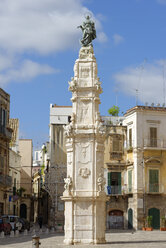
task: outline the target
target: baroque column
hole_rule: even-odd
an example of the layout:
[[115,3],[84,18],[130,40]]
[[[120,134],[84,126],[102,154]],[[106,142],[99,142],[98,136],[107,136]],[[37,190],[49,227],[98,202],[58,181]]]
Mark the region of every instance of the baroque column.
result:
[[97,75],[97,65],[92,45],[84,46],[80,49],[79,56],[74,65],[74,76],[69,83],[69,89],[72,93],[72,112],[71,123],[65,127],[67,155],[67,178],[65,178],[65,189],[62,198],[65,202],[65,238],[64,242],[67,244],[78,244],[82,243],[91,244],[98,244],[105,243],[105,219],[106,195],[104,191],[105,180],[104,177],[104,148],[105,128],[102,124],[99,112],[99,107],[100,101],[99,96],[102,92],[101,83]]
[[79,59],[76,60],[74,68],[74,77],[69,84],[69,89],[72,93],[72,114],[71,123],[65,128],[67,155],[67,177],[65,180],[65,190],[62,198],[65,202],[65,238],[64,242],[67,244],[88,243],[96,244],[99,243],[105,243],[105,208],[106,196],[104,190],[104,186],[105,182],[103,170],[104,160],[104,145],[105,129],[101,122],[99,111],[99,104],[100,102],[99,95],[102,91],[101,84],[97,75],[97,65],[92,46],[87,47],[81,47],[79,54]]

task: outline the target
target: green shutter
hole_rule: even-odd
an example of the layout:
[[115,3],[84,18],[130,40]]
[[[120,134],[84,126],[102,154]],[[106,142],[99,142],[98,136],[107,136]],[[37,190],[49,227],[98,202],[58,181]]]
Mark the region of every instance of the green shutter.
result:
[[129,193],[132,192],[132,170],[129,170],[128,173],[128,187]]
[[112,181],[112,177],[111,172],[108,172],[108,186],[111,186]]
[[121,172],[118,172],[118,194],[121,194]]
[[149,170],[149,192],[159,192],[159,171],[157,170]]

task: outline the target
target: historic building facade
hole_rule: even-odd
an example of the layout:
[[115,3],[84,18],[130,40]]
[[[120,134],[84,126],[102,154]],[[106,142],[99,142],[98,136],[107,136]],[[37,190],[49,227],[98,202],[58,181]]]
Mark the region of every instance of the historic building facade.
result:
[[161,218],[166,216],[166,124],[166,107],[137,106],[126,111],[125,118],[123,124],[127,126],[127,140],[129,145],[127,151],[127,159],[133,164],[131,168],[133,181],[133,200],[130,201],[129,206],[133,211],[133,224],[136,229],[141,228],[144,224],[144,219],[147,215],[152,216],[152,226],[155,228],[159,228],[161,224]]
[[48,155],[49,157],[48,165],[45,176],[45,184],[44,189],[48,192],[49,196],[49,200],[48,204],[50,210],[48,214],[48,224],[51,226],[55,226],[56,229],[64,229],[64,203],[59,196],[62,196],[64,189],[64,178],[66,177],[67,165],[67,159],[65,141],[64,130],[64,126],[70,123],[72,110],[71,106],[59,106],[50,104],[50,135]]
[[4,214],[8,214],[9,210],[9,189],[12,185],[12,179],[10,175],[9,177],[9,144],[11,140],[12,136],[12,130],[9,126],[9,122],[10,104],[10,95],[0,88],[0,215]]
[[12,138],[10,143],[9,158],[9,174],[12,178],[12,187],[10,188],[9,197],[9,212],[10,214],[19,216],[20,214],[20,200],[22,192],[22,190],[20,186],[21,174],[21,157],[19,151],[19,120],[17,119],[10,119],[9,122],[10,127],[13,131],[12,134]]
[[[166,214],[166,186],[165,182],[166,176],[166,135],[165,137],[166,108],[161,107],[137,106],[128,110],[121,121],[117,121],[116,125],[111,122],[106,124],[107,128],[107,136],[105,144],[105,176],[107,179],[106,190],[109,200],[107,203],[107,228],[130,228],[141,229],[145,224],[147,216],[152,216],[152,227],[158,229],[161,225],[161,218],[164,218]],[[113,117],[110,118],[110,122],[113,118]]]
[[32,165],[33,151],[32,140],[30,139],[20,139],[19,142],[19,148],[21,159],[21,171],[20,188],[24,189],[21,197],[20,208],[20,216],[29,220],[33,220],[33,207],[32,202],[33,204],[32,197]]

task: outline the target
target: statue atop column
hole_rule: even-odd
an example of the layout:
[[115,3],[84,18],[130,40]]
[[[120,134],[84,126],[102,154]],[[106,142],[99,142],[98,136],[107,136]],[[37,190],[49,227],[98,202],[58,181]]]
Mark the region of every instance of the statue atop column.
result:
[[82,25],[78,26],[79,29],[80,27],[83,33],[83,36],[81,40],[80,41],[80,42],[83,47],[92,46],[92,39],[93,41],[96,37],[96,34],[95,23],[91,20],[89,15],[87,15],[85,20]]

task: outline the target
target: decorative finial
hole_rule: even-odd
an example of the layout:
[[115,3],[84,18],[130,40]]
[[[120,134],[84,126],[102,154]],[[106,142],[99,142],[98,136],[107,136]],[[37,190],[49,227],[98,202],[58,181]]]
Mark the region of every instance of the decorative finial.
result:
[[80,27],[83,33],[83,36],[81,40],[80,39],[81,46],[85,47],[90,46],[92,46],[92,39],[93,41],[96,37],[96,33],[95,24],[90,18],[90,15],[88,15],[85,17],[86,19],[83,23],[82,25],[78,26],[79,29]]

